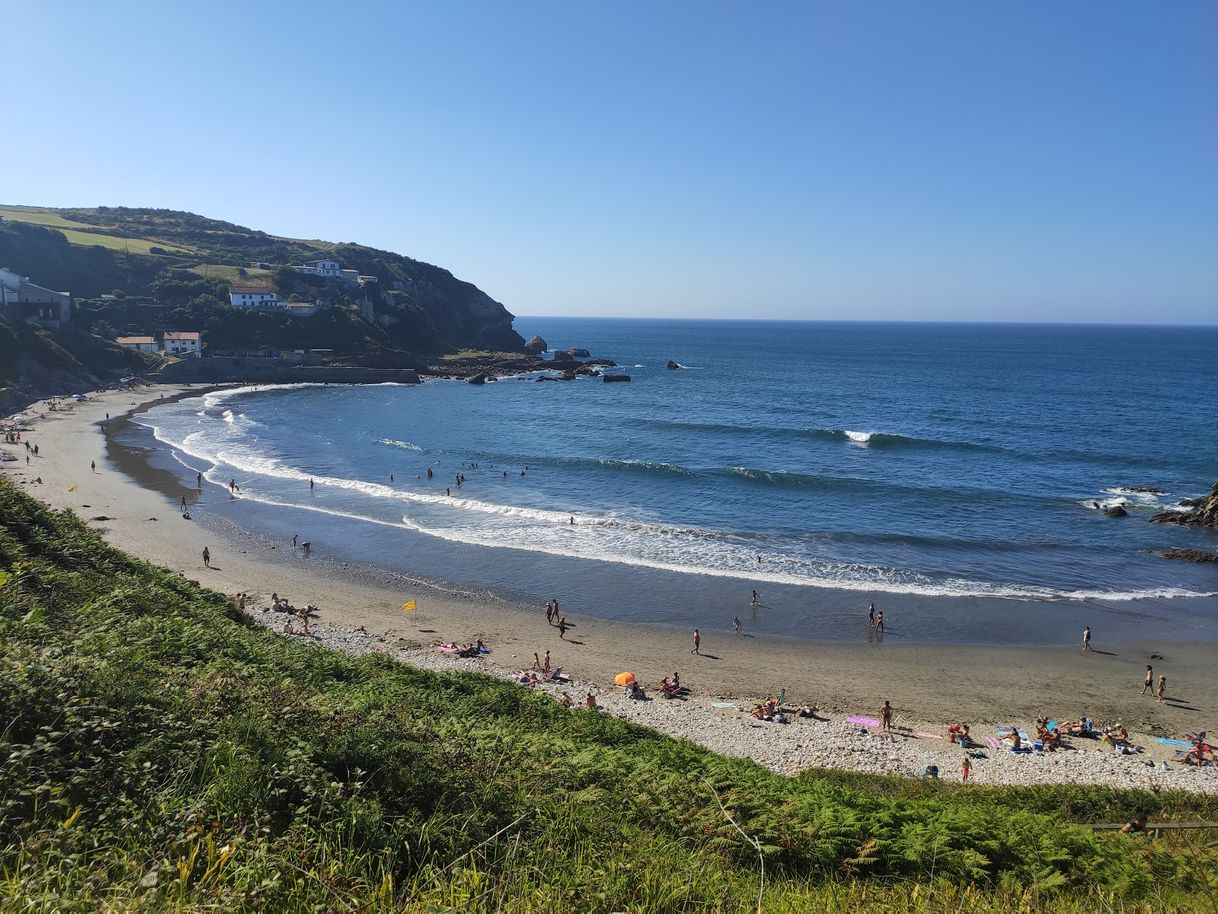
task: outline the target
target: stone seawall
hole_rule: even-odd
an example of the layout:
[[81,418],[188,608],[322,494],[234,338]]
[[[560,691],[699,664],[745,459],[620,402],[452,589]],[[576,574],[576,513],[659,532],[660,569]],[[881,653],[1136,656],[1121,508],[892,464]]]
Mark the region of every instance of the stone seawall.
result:
[[388,369],[349,367],[294,366],[271,359],[233,357],[229,358],[189,358],[167,365],[160,372],[146,376],[149,381],[169,383],[215,383],[246,382],[259,384],[280,383],[325,383],[348,384],[394,383],[413,384],[420,383],[415,369]]

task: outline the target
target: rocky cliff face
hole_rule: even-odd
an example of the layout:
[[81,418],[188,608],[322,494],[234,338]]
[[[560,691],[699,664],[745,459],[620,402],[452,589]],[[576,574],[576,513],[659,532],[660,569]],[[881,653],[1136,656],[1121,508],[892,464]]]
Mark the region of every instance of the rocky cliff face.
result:
[[1160,523],[1173,523],[1185,525],[1202,526],[1218,530],[1218,484],[1215,484],[1210,494],[1194,499],[1183,500],[1180,505],[1194,509],[1188,512],[1182,511],[1172,511],[1162,512],[1151,517],[1149,521]]

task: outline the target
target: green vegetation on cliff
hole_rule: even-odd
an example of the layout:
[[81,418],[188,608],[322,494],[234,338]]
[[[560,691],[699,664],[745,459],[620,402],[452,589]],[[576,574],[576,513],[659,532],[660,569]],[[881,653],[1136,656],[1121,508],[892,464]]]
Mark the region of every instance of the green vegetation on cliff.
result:
[[1087,830],[1070,822],[1118,819],[1141,804],[1155,804],[1165,816],[1215,813],[1213,801],[1068,788],[993,790],[813,773],[792,780],[594,712],[564,709],[550,699],[489,677],[418,672],[382,656],[351,657],[257,629],[221,595],[109,548],[70,514],[53,514],[0,479],[0,910],[601,911],[842,910],[869,905],[885,910],[1211,910],[1218,886],[1214,851]]
[[[512,329],[512,314],[482,291],[445,270],[398,254],[356,244],[288,239],[188,213],[167,210],[118,208],[58,209],[0,206],[0,266],[7,266],[45,286],[70,291],[81,303],[76,316],[83,329],[101,335],[181,329],[203,329],[209,346],[218,350],[266,346],[331,349],[339,357],[368,364],[414,365],[414,354],[447,352],[465,346],[518,350],[524,342]],[[232,285],[276,286],[282,298],[311,302],[320,298],[333,309],[304,319],[277,312],[251,316],[228,306],[228,291]],[[289,265],[326,257],[377,281],[362,286],[296,273]]]

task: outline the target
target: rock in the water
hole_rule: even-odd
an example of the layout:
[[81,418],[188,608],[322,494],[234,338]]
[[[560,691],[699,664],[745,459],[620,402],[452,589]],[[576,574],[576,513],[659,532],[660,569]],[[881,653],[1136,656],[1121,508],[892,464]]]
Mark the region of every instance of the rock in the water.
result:
[[570,348],[568,351],[572,357],[586,358],[590,356],[589,350],[582,348]]
[[631,377],[628,375],[612,375],[607,373],[602,375],[602,380],[607,383],[614,382],[627,382],[631,381]]
[[601,373],[598,369],[587,364],[585,364],[574,370],[576,375],[598,377]]
[[1109,517],[1118,518],[1127,516],[1127,512],[1121,505],[1110,505],[1102,508],[1102,512]]
[[666,366],[670,370],[676,370],[682,368],[676,361],[669,359]]
[[574,356],[568,351],[564,350],[561,350],[554,352],[552,361],[556,362],[563,363],[570,363],[575,361]]
[[592,358],[587,360],[584,364],[588,366],[618,367],[616,362],[611,359],[605,358]]
[[563,372],[559,379],[565,381],[570,381],[575,380],[577,373],[575,369],[571,369]]
[[1179,503],[1181,507],[1193,509],[1188,511],[1170,511],[1162,512],[1151,517],[1150,522],[1171,523],[1218,528],[1218,484],[1216,484],[1209,495],[1194,499],[1185,499]]
[[478,373],[468,379],[468,383],[478,385],[485,384],[489,377],[484,373]]
[[530,354],[539,354],[548,350],[548,345],[545,340],[538,335],[535,335],[524,344],[523,351]]
[[1218,553],[1201,550],[1178,548],[1174,548],[1157,552],[1162,557],[1172,559],[1203,563],[1218,563]]

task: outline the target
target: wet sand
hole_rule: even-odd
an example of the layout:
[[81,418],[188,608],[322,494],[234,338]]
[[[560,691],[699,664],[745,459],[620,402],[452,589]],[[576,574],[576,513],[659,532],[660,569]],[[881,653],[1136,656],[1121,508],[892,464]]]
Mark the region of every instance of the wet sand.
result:
[[[101,429],[107,412],[116,420],[130,411],[181,394],[198,395],[203,389],[168,386],[138,391],[108,391],[50,413],[43,402],[24,412],[33,425],[26,438],[41,449],[27,469],[22,446],[3,445],[22,460],[1,465],[5,474],[25,484],[40,475],[44,484],[25,488],[55,508],[71,508],[115,546],[169,568],[225,594],[246,591],[264,605],[275,591],[299,605],[315,603],[322,625],[362,628],[385,643],[483,640],[492,647],[490,669],[507,673],[532,664],[533,653],[551,651],[552,660],[581,681],[611,691],[615,673],[630,669],[649,685],[677,669],[696,697],[680,707],[692,713],[723,697],[744,701],[786,691],[786,705],[815,704],[837,720],[847,713],[875,717],[886,698],[897,710],[897,722],[913,729],[941,733],[948,722],[969,721],[976,735],[992,732],[993,725],[1014,723],[1029,729],[1036,716],[1067,718],[1085,714],[1101,722],[1123,721],[1156,759],[1172,758],[1171,751],[1152,742],[1151,735],[1180,736],[1193,730],[1218,730],[1218,679],[1214,675],[1215,645],[1161,641],[1106,646],[1099,631],[1090,654],[1074,646],[1021,647],[819,642],[735,634],[730,629],[702,631],[701,655],[692,654],[691,632],[667,627],[605,621],[581,615],[578,606],[561,606],[572,626],[564,640],[546,620],[544,606],[521,606],[493,597],[410,583],[386,570],[333,563],[318,553],[306,558],[288,542],[271,542],[254,533],[209,520],[207,503],[231,497],[227,490],[204,483],[203,492],[183,488],[177,476],[151,466],[128,446],[108,448]],[[1146,663],[1168,676],[1167,703],[1139,694]],[[1213,786],[1218,777],[1213,770],[1189,773]],[[186,495],[193,520],[181,518],[180,496]],[[405,614],[399,606],[414,597],[419,609]],[[213,567],[205,568],[200,553],[208,546]],[[1072,778],[1049,772],[1043,779]]]

